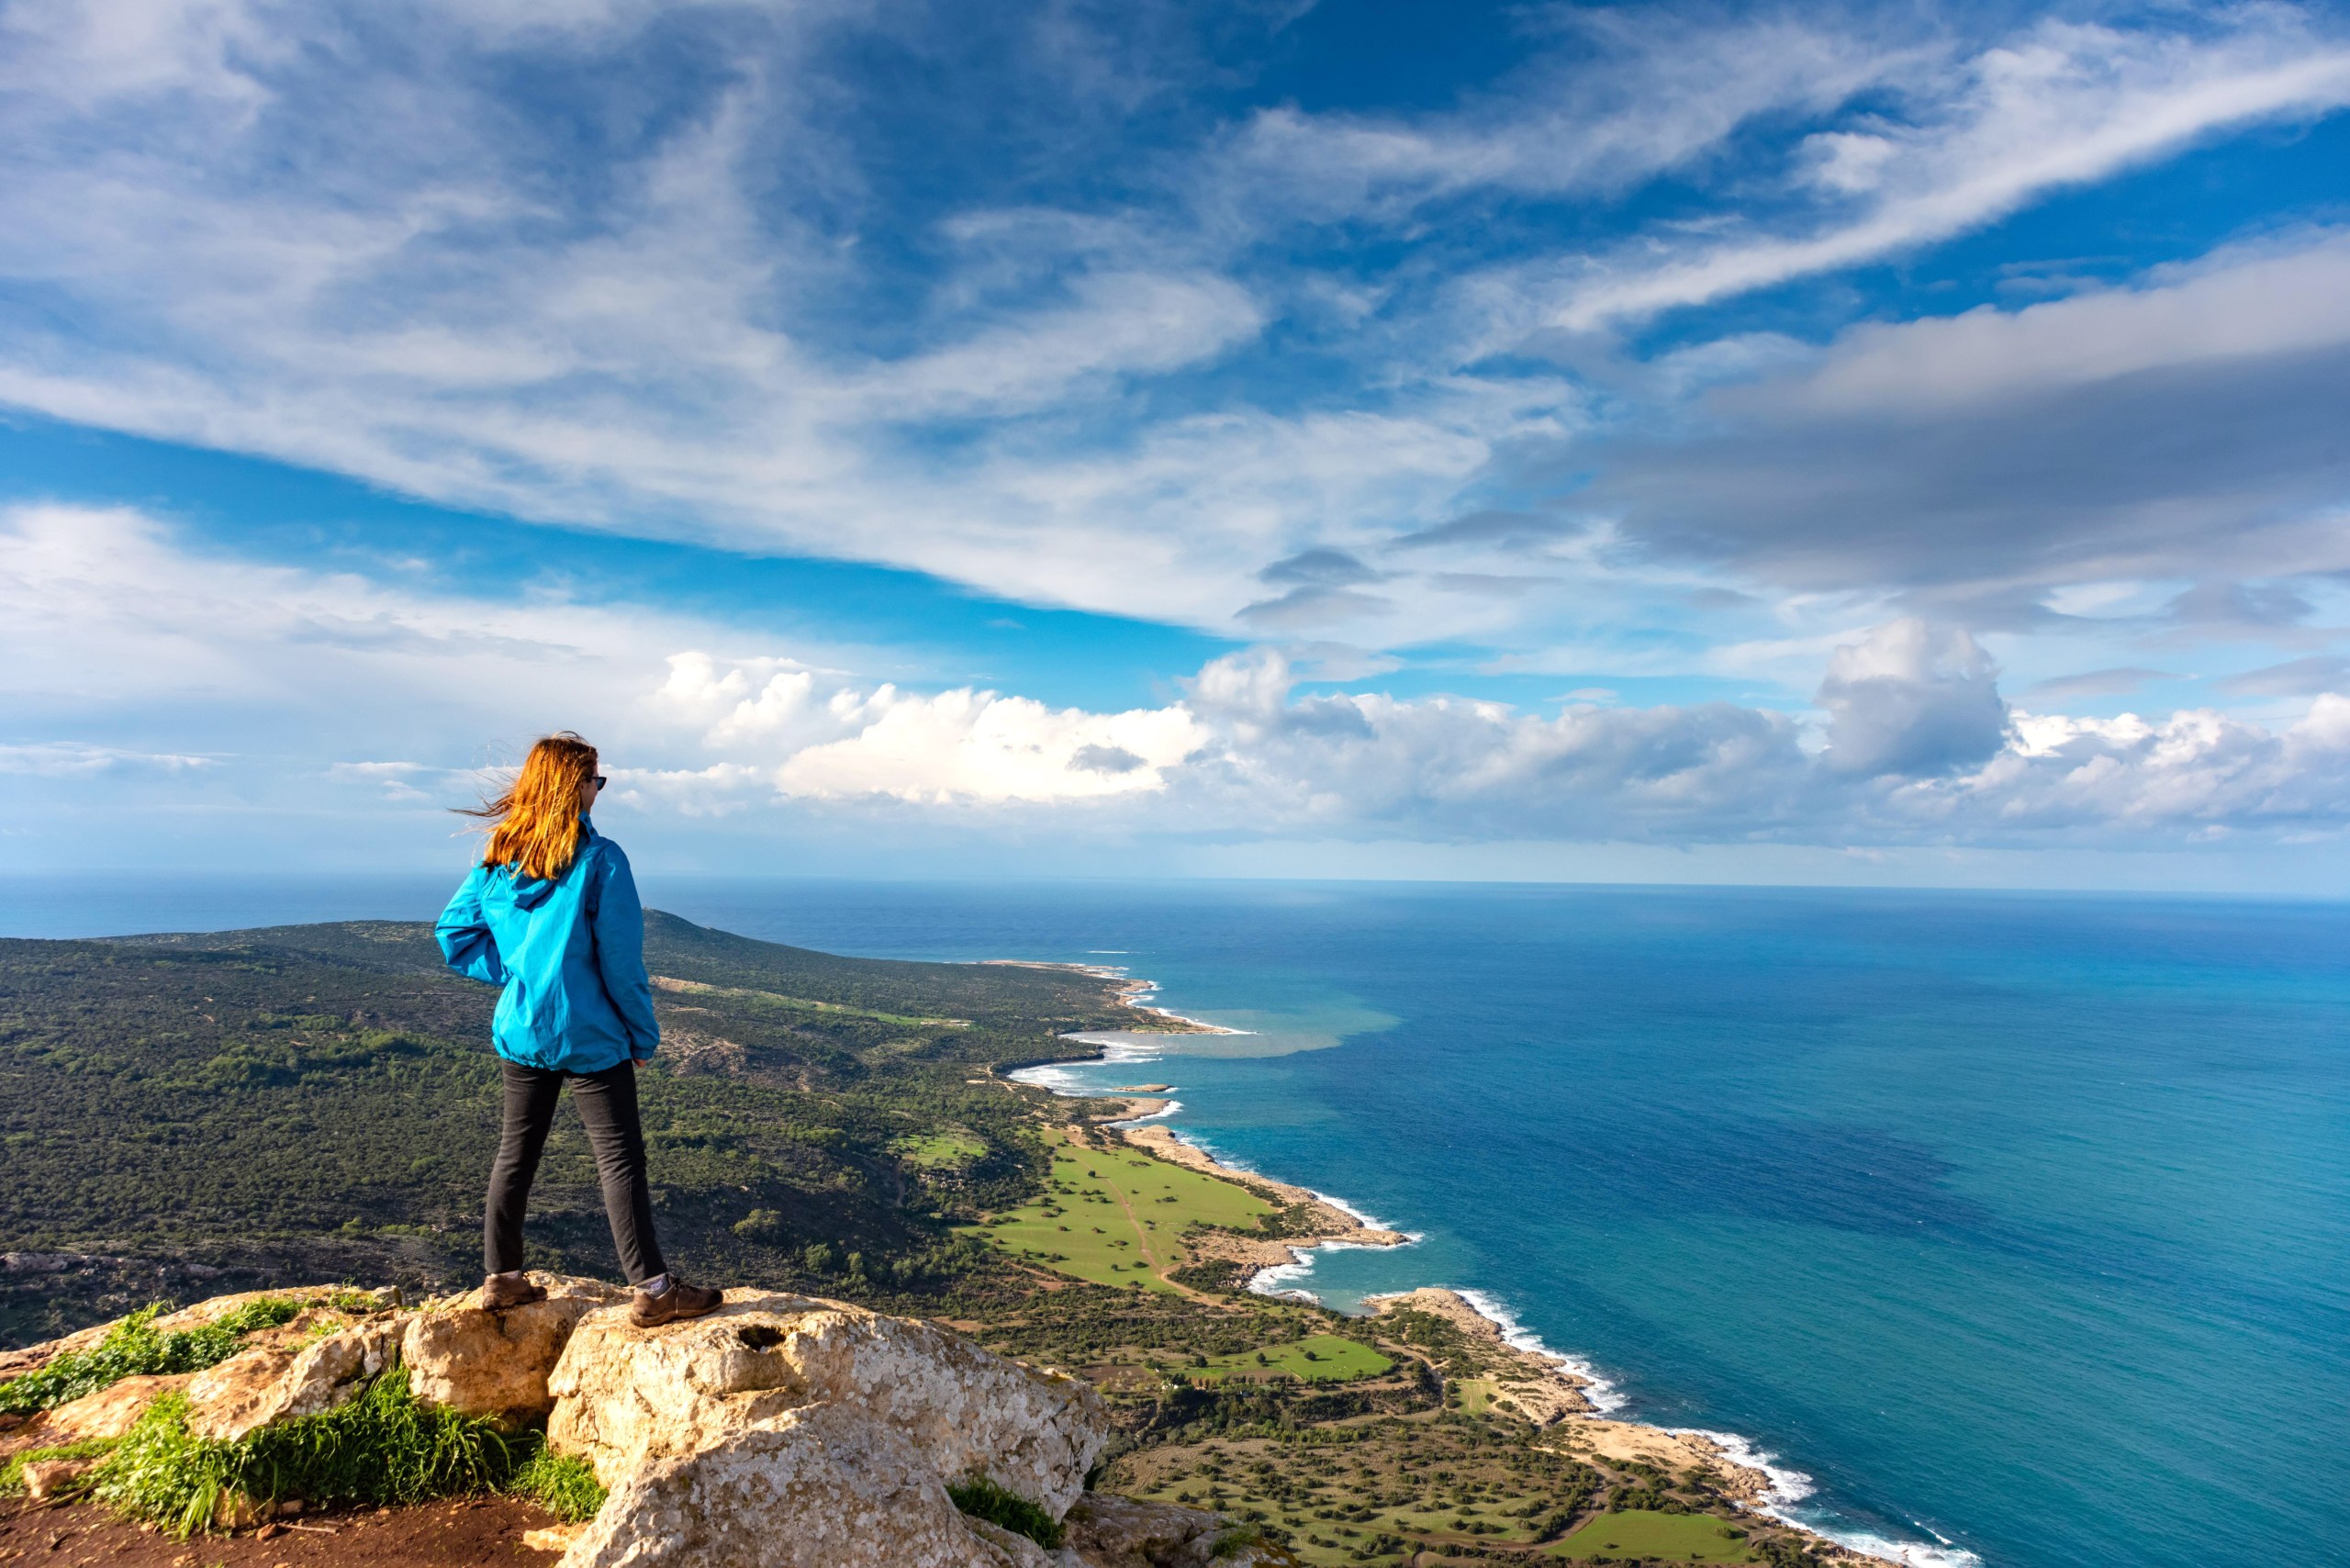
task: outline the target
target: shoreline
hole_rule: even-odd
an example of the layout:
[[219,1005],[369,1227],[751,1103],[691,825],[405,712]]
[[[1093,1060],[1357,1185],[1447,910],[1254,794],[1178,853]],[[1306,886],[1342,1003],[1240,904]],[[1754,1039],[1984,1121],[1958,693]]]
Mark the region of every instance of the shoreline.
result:
[[[1979,1556],[1958,1547],[1895,1541],[1863,1530],[1837,1535],[1786,1512],[1814,1491],[1809,1476],[1776,1463],[1777,1456],[1739,1434],[1612,1417],[1628,1400],[1585,1361],[1552,1350],[1486,1292],[1462,1287],[1424,1285],[1363,1299],[1371,1316],[1408,1307],[1438,1316],[1488,1348],[1514,1375],[1494,1380],[1514,1407],[1541,1427],[1605,1456],[1708,1471],[1733,1506],[1813,1538],[1830,1562],[1852,1568],[1981,1568]],[[1243,1264],[1249,1292],[1321,1302],[1316,1294],[1289,1282],[1310,1273],[1317,1249],[1405,1246],[1422,1238],[1377,1225],[1370,1215],[1336,1197],[1225,1161],[1158,1121],[1182,1109],[1181,1101],[1139,1093],[1134,1089],[1094,1091],[1021,1079],[1063,1098],[1120,1102],[1111,1114],[1086,1118],[1146,1153],[1246,1187],[1268,1190],[1288,1203],[1310,1204],[1316,1234],[1257,1240],[1235,1236],[1200,1255]],[[1187,1019],[1192,1028],[1147,1031],[1086,1031],[1061,1037],[1098,1047],[1093,1062],[1152,1059],[1141,1047],[1112,1036],[1149,1033],[1244,1033]],[[1134,988],[1120,994],[1128,1006],[1174,1019],[1181,1015],[1128,1000],[1158,989],[1104,967],[1035,964],[1031,967],[1082,970]],[[1153,1083],[1136,1088],[1172,1092],[1174,1085]]]
[[1140,998],[1157,993],[1158,982],[1131,975],[1124,967],[1066,962],[1000,958],[978,960],[981,965],[1021,968],[1076,973],[1114,983],[1118,1002],[1134,1011],[1147,1014],[1169,1026],[1150,1029],[1082,1031],[1060,1036],[1088,1044],[1096,1043],[1091,1036],[1129,1034],[1196,1034],[1240,1036],[1249,1032],[1216,1025],[1142,1002]]
[[1247,1270],[1246,1287],[1260,1294],[1285,1294],[1264,1288],[1265,1280],[1283,1270],[1310,1268],[1309,1252],[1326,1247],[1400,1247],[1419,1239],[1416,1236],[1374,1225],[1369,1217],[1316,1192],[1228,1165],[1156,1121],[1181,1109],[1180,1101],[1131,1098],[1110,1118],[1092,1118],[1131,1146],[1161,1159],[1268,1194],[1287,1207],[1303,1208],[1311,1229],[1304,1234],[1259,1239],[1216,1232],[1189,1244],[1195,1260],[1232,1262]]
[[[1362,1299],[1373,1317],[1409,1307],[1438,1316],[1490,1349],[1509,1372],[1494,1379],[1495,1391],[1538,1427],[1558,1432],[1571,1448],[1583,1447],[1603,1457],[1710,1472],[1723,1495],[1739,1508],[1812,1537],[1835,1562],[1855,1568],[1975,1568],[1980,1560],[1957,1549],[1909,1545],[1870,1537],[1865,1548],[1786,1513],[1812,1491],[1808,1476],[1774,1463],[1777,1458],[1741,1435],[1615,1417],[1628,1401],[1587,1361],[1550,1350],[1487,1293],[1468,1288],[1424,1285]],[[1348,1223],[1329,1234],[1239,1245],[1233,1252],[1287,1253],[1288,1261],[1266,1260],[1247,1281],[1250,1291],[1321,1302],[1313,1292],[1297,1287],[1264,1288],[1268,1276],[1311,1269],[1311,1259],[1298,1255],[1324,1247],[1407,1245],[1419,1236],[1366,1225],[1356,1212],[1326,1195],[1226,1163],[1163,1126],[1142,1126],[1122,1112],[1123,1120],[1102,1121],[1137,1148],[1218,1178],[1299,1197]],[[1181,1102],[1128,1102],[1126,1105],[1158,1104],[1151,1116],[1171,1114]]]

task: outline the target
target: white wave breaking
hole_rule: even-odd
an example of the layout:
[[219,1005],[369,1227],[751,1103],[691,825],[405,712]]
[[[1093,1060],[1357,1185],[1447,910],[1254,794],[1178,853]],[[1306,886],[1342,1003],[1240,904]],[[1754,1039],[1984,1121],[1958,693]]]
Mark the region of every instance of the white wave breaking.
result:
[[1935,1544],[1897,1540],[1871,1531],[1845,1527],[1832,1518],[1798,1506],[1818,1490],[1811,1475],[1779,1464],[1777,1455],[1762,1450],[1741,1435],[1703,1428],[1668,1428],[1673,1431],[1700,1437],[1717,1445],[1732,1462],[1765,1474],[1771,1485],[1756,1506],[1761,1512],[1858,1551],[1908,1568],[1981,1568],[1981,1558],[1920,1524],[1917,1528],[1935,1537]]
[[1088,1039],[1081,1036],[1064,1036],[1096,1047],[1102,1054],[1087,1061],[1047,1063],[1015,1069],[1004,1075],[1011,1081],[1044,1089],[1064,1098],[1104,1098],[1103,1092],[1091,1085],[1081,1074],[1083,1070],[1123,1064],[1129,1065],[1158,1061],[1163,1054],[1147,1046],[1118,1039]]
[[1852,1550],[1910,1568],[1981,1568],[1982,1560],[1976,1553],[1953,1545],[1933,1545],[1897,1541],[1866,1531],[1842,1529],[1796,1520],[1803,1528],[1833,1540]]
[[1583,1395],[1596,1409],[1609,1414],[1622,1407],[1628,1399],[1615,1384],[1584,1358],[1555,1350],[1523,1323],[1508,1306],[1489,1293],[1471,1287],[1446,1286],[1497,1327],[1504,1341],[1517,1350],[1550,1360],[1584,1383]]
[[1776,1464],[1777,1455],[1762,1450],[1742,1435],[1704,1428],[1666,1428],[1670,1431],[1699,1437],[1716,1445],[1733,1463],[1764,1473],[1771,1484],[1764,1500],[1772,1511],[1799,1502],[1817,1489],[1809,1474]]
[[[1938,1544],[1898,1541],[1869,1531],[1842,1527],[1838,1521],[1798,1511],[1799,1506],[1818,1490],[1811,1475],[1779,1463],[1777,1455],[1762,1450],[1741,1435],[1707,1428],[1663,1428],[1702,1438],[1716,1445],[1731,1462],[1765,1475],[1769,1490],[1756,1506],[1761,1512],[1860,1552],[1910,1568],[1981,1568],[1981,1558],[1919,1525]],[[1584,1395],[1599,1410],[1612,1415],[1629,1403],[1627,1396],[1585,1360],[1552,1350],[1494,1295],[1473,1287],[1447,1287],[1495,1326],[1505,1343],[1518,1350],[1548,1359],[1586,1382]]]
[[1295,1261],[1258,1271],[1249,1280],[1248,1288],[1253,1294],[1319,1304],[1319,1297],[1312,1290],[1304,1288],[1302,1282],[1312,1272],[1314,1262],[1312,1252],[1292,1252]]

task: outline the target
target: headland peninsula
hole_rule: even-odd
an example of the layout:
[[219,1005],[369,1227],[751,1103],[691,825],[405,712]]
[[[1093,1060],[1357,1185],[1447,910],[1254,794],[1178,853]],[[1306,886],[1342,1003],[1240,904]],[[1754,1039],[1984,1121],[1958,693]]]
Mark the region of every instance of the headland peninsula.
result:
[[[1147,990],[1118,972],[1046,964],[932,964],[845,958],[736,936],[654,912],[645,925],[665,1045],[643,1088],[659,1216],[675,1266],[693,1280],[827,1299],[949,1330],[1000,1356],[1061,1370],[1099,1393],[1112,1427],[1088,1492],[1221,1515],[1217,1549],[1262,1563],[1750,1562],[1796,1568],[1865,1561],[1767,1512],[1770,1479],[1704,1439],[1617,1419],[1595,1408],[1571,1366],[1516,1345],[1460,1294],[1415,1290],[1353,1317],[1248,1286],[1312,1245],[1402,1242],[1309,1190],[1225,1168],[1149,1121],[1166,1084],[1086,1102],[1012,1081],[1018,1067],[1094,1057],[1082,1036],[1203,1027],[1139,1003]],[[475,1282],[480,1189],[498,1124],[487,990],[448,976],[424,924],[375,922],[104,940],[0,942],[0,1127],[9,1170],[0,1198],[0,1551],[61,1563],[193,1562],[184,1545],[74,1494],[28,1500],[24,1479],[48,1413],[23,1383],[68,1336],[161,1304],[290,1293],[350,1318]],[[384,1508],[330,1495],[301,1498],[302,1522],[231,1520],[207,1562],[554,1562],[561,1506],[476,1479],[449,1497]],[[567,1115],[550,1142],[530,1225],[531,1266],[554,1274],[617,1279],[584,1136]],[[108,1439],[73,1461],[103,1467]]]

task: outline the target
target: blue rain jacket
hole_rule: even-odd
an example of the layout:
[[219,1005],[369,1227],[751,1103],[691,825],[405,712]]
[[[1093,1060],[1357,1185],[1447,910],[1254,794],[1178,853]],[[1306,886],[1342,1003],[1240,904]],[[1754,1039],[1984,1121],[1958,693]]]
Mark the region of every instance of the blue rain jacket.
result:
[[458,974],[505,987],[495,1014],[492,1039],[499,1055],[522,1066],[589,1073],[653,1056],[660,1037],[643,957],[643,913],[629,863],[620,847],[582,819],[583,838],[573,864],[556,879],[519,878],[509,866],[476,866],[438,920],[435,935],[449,967]]

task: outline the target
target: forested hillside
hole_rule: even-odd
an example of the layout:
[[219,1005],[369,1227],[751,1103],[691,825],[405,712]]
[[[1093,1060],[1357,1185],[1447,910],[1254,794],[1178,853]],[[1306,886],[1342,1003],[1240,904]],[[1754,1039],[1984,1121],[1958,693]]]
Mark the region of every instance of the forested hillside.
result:
[[[0,1248],[17,1256],[0,1282],[0,1341],[35,1339],[156,1296],[293,1278],[442,1282],[476,1273],[481,1190],[497,1134],[497,1073],[487,1036],[495,990],[449,975],[425,925],[349,922],[232,933],[94,941],[0,941],[0,1123],[9,1173],[0,1187]],[[1108,982],[1067,970],[856,960],[742,938],[649,913],[646,949],[666,1041],[643,1097],[663,1234],[677,1267],[692,1274],[838,1288],[854,1273],[878,1287],[910,1284],[945,1262],[951,1222],[1033,1188],[1044,1157],[1019,1101],[987,1072],[1009,1061],[1080,1054],[1058,1032],[1133,1022]],[[531,1226],[534,1266],[616,1272],[584,1137],[567,1114],[551,1141]]]

